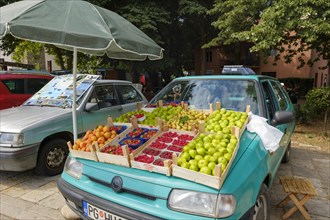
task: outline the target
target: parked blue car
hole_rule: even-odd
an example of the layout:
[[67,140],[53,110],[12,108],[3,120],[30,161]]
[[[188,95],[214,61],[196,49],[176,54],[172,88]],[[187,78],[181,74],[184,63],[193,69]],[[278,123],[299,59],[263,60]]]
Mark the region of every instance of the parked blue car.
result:
[[172,176],[167,176],[142,170],[80,159],[69,156],[66,163],[64,171],[58,181],[58,188],[63,195],[69,207],[83,219],[207,219],[269,219],[269,191],[281,162],[287,162],[290,158],[291,136],[295,127],[293,107],[289,97],[277,79],[265,76],[255,75],[222,75],[218,76],[204,76],[184,77],[175,79],[152,99],[149,104],[154,104],[159,100],[172,103],[184,101],[189,103],[190,107],[200,109],[209,108],[209,104],[221,101],[221,107],[238,111],[245,111],[246,105],[251,105],[251,113],[267,118],[269,124],[281,130],[284,134],[280,142],[280,147],[271,154],[265,148],[259,136],[246,130],[242,134],[238,151],[225,180],[220,190],[190,181]]

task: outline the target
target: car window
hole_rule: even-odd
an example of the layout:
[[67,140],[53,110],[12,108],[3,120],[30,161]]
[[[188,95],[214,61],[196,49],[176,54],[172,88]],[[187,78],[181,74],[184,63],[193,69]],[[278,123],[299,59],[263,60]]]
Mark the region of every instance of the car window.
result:
[[168,86],[150,102],[154,105],[158,100],[162,100],[166,102],[179,102],[183,101],[188,103],[192,108],[203,109],[208,109],[211,103],[215,106],[215,102],[221,102],[222,107],[238,111],[245,111],[247,105],[251,105],[251,111],[255,114],[259,114],[257,90],[255,82],[251,80],[240,80],[225,79],[221,80],[201,80],[179,81],[175,81]]
[[268,81],[262,81],[262,89],[265,97],[266,107],[266,112],[268,117],[269,123],[272,120],[274,116],[276,111],[276,107],[274,97],[272,93],[272,89],[271,86]]
[[124,104],[132,103],[141,101],[143,100],[141,96],[133,86],[129,85],[116,85],[116,88],[118,92],[121,97]]
[[89,102],[96,103],[98,103],[100,109],[103,108],[114,106],[118,105],[118,99],[115,93],[115,91],[113,85],[103,85],[101,86],[96,86],[90,98],[89,97]]
[[285,97],[285,95],[282,90],[281,90],[279,86],[275,81],[271,81],[271,85],[274,91],[276,98],[277,99],[280,110],[284,111],[285,110],[287,109],[288,105],[287,101]]
[[29,94],[33,94],[40,90],[43,86],[47,84],[49,81],[48,79],[32,78],[28,79],[27,80],[27,88],[26,93]]
[[14,79],[12,80],[3,80],[3,82],[9,91],[14,94],[24,94],[24,79]]

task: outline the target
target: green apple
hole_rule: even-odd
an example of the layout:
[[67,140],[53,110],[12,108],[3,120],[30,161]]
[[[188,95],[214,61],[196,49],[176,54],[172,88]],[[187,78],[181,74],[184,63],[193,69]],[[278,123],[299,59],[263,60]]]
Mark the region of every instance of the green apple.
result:
[[217,134],[216,133],[215,139],[220,141],[223,137],[223,133],[221,132],[219,133],[218,131]]
[[228,162],[226,158],[222,156],[223,157],[219,157],[218,160],[218,164],[226,164],[226,166]]
[[229,162],[232,156],[232,154],[230,153],[226,153],[222,156],[225,157]]
[[181,166],[182,163],[187,162],[185,158],[181,157],[179,157],[177,161],[177,165],[180,166]]
[[205,150],[209,150],[207,149],[212,148],[214,147],[212,143],[210,142],[206,143],[204,145]]
[[213,146],[215,146],[220,143],[220,140],[216,139],[213,139],[211,143],[212,143]]
[[208,163],[209,162],[204,159],[201,160],[199,160],[198,162],[198,166],[201,170],[202,167],[207,167]]
[[211,155],[205,155],[204,157],[204,161],[205,159],[208,163],[209,162]]
[[189,153],[188,152],[184,152],[179,156],[186,159],[186,161],[189,161],[191,158]]
[[199,169],[201,170],[198,172],[210,175],[212,174],[212,171],[209,167],[205,166]]
[[205,153],[206,155],[206,150],[203,148],[199,148],[195,151],[197,151],[198,155],[200,155],[204,157]]
[[226,150],[227,148],[228,153],[232,154],[234,151],[236,149],[232,147],[228,148],[227,146]]
[[218,151],[216,152],[211,156],[214,156],[218,158],[224,155],[220,152]]
[[230,134],[231,132],[231,131],[228,127],[224,127],[222,130],[223,133],[226,134]]
[[222,148],[217,151],[219,152],[223,155],[229,152],[227,150],[226,148]]
[[204,146],[203,142],[202,141],[198,141],[196,144],[196,148],[195,146],[196,149],[203,148]]
[[187,145],[183,147],[183,152],[189,152],[189,151],[191,148]]
[[225,148],[227,145],[228,144],[224,141],[221,141],[220,143],[220,147],[221,146]]
[[230,139],[230,143],[233,143],[234,145],[235,147],[237,143],[237,138],[234,136],[233,135]]
[[194,159],[195,160],[198,162],[199,160],[203,159],[204,154],[203,156],[198,154],[197,154]]
[[211,162],[208,163],[208,168],[210,168],[213,172],[214,166],[215,168],[216,163],[211,161]]
[[227,148],[235,148],[236,146],[236,144],[229,142],[226,147]]
[[197,161],[193,159],[192,159],[187,162],[191,165],[196,165],[197,166],[198,165],[198,161]]
[[212,147],[207,150],[207,154],[212,156],[216,151],[216,149]]
[[[211,143],[212,139],[208,136],[206,136],[203,138],[204,146],[205,144],[206,143]],[[210,128],[209,130],[211,130]],[[213,128],[212,127],[212,129],[213,129]]]
[[182,169],[183,168],[189,169],[190,165],[191,164],[187,162],[183,162],[181,165]]
[[193,158],[197,155],[197,151],[193,149],[190,149],[189,152],[190,157]]
[[217,163],[218,161],[218,156],[212,155],[209,160],[211,162]]
[[197,171],[198,173],[199,169],[198,166],[195,164],[190,164],[190,165],[189,169],[192,170]]

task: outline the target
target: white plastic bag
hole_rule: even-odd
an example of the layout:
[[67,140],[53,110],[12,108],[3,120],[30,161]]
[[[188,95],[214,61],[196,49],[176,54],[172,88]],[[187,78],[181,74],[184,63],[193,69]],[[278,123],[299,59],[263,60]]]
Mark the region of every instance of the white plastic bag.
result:
[[247,129],[248,131],[257,133],[262,141],[264,146],[268,151],[272,152],[276,151],[279,147],[279,144],[283,135],[283,132],[282,132],[278,129],[272,126],[267,123],[267,119],[250,113],[250,120],[248,124],[247,125]]

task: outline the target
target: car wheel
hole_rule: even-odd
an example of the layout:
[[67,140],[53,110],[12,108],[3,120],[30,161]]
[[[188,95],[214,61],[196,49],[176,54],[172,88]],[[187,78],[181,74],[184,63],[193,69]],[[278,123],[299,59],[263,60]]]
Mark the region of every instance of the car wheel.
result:
[[62,172],[66,158],[68,154],[68,152],[67,141],[63,139],[54,139],[49,141],[42,145],[39,151],[37,163],[36,168],[36,174],[51,176],[59,174]]
[[267,186],[264,184],[262,184],[255,204],[253,208],[253,210],[251,218],[253,220],[267,220],[270,218],[269,205],[269,194]]
[[286,163],[290,161],[291,155],[291,140],[290,143],[289,143],[287,148],[285,154],[284,154],[281,162],[284,163]]

